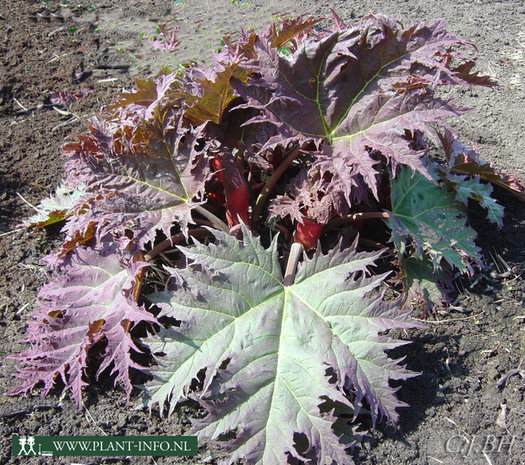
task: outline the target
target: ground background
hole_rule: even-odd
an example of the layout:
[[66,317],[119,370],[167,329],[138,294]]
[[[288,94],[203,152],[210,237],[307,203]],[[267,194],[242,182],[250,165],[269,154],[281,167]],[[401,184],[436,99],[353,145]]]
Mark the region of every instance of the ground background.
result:
[[[11,376],[17,364],[6,356],[23,350],[24,327],[38,291],[45,279],[40,259],[60,241],[56,231],[30,233],[23,231],[8,234],[32,211],[17,194],[34,204],[54,189],[61,176],[60,146],[69,134],[85,132],[86,123],[102,105],[110,102],[122,88],[130,88],[134,77],[146,76],[162,66],[192,59],[208,62],[222,35],[236,31],[241,25],[262,28],[274,17],[307,13],[326,15],[331,7],[350,23],[371,12],[392,15],[405,24],[445,17],[450,31],[475,44],[479,50],[479,69],[499,80],[500,88],[462,91],[463,102],[475,110],[456,125],[464,137],[476,143],[484,159],[493,161],[498,168],[525,176],[525,7],[522,1],[367,1],[263,0],[246,2],[223,0],[119,0],[58,1],[16,0],[0,3],[0,235],[0,392],[4,392],[17,383]],[[398,394],[413,407],[402,411],[400,428],[396,431],[382,427],[353,456],[360,464],[477,464],[525,464],[525,363],[525,286],[520,276],[525,270],[525,206],[498,190],[497,197],[506,207],[505,227],[497,232],[483,221],[483,212],[474,211],[472,221],[481,232],[480,243],[485,251],[487,268],[477,282],[462,282],[459,308],[410,335],[415,342],[405,350],[409,367],[424,374],[408,382]],[[73,463],[68,459],[11,459],[11,435],[175,435],[186,431],[195,409],[184,404],[169,421],[128,407],[122,390],[111,389],[110,379],[86,389],[83,409],[78,409],[69,398],[53,391],[48,397],[0,397],[0,463]],[[155,34],[156,25],[177,13],[180,19],[182,48],[176,56],[155,51],[140,34]],[[59,112],[44,104],[51,92],[92,90],[84,98]],[[213,463],[212,457],[220,456],[213,443],[203,444],[196,459],[160,458],[157,463]],[[142,463],[142,459],[112,461],[77,457],[74,463]],[[510,273],[497,259],[498,254],[510,266]],[[514,437],[511,452],[507,443]]]

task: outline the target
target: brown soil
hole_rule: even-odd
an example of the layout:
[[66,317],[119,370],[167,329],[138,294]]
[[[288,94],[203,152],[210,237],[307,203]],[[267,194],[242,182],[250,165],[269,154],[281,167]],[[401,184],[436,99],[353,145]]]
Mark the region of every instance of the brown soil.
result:
[[[464,104],[475,109],[456,126],[464,137],[476,142],[485,160],[493,160],[498,168],[523,176],[525,172],[525,106],[525,7],[521,1],[363,1],[274,0],[231,3],[225,0],[152,1],[77,0],[73,2],[19,0],[0,4],[0,280],[1,392],[13,388],[16,363],[7,356],[22,351],[25,323],[35,308],[35,294],[46,279],[40,259],[55,248],[60,239],[56,230],[32,232],[16,230],[20,222],[32,212],[30,206],[54,190],[62,175],[60,147],[67,135],[85,132],[86,123],[101,105],[109,103],[122,88],[131,88],[133,77],[144,76],[168,64],[193,58],[209,62],[222,34],[238,30],[241,25],[263,27],[277,12],[327,14],[331,6],[348,22],[372,12],[387,14],[407,23],[445,17],[451,31],[477,45],[480,55],[480,68],[500,81],[499,89],[464,91]],[[412,332],[413,344],[404,349],[409,368],[423,373],[405,384],[398,395],[412,406],[402,411],[400,427],[396,431],[382,426],[353,455],[358,464],[525,464],[525,364],[525,317],[523,272],[525,268],[525,210],[522,204],[498,190],[497,197],[506,207],[505,226],[497,232],[483,220],[483,212],[472,211],[472,220],[479,232],[487,265],[476,280],[460,282],[459,305],[437,321],[428,321],[428,329]],[[22,459],[11,457],[11,434],[54,435],[181,435],[199,412],[192,403],[180,406],[169,420],[129,406],[121,389],[113,389],[107,378],[85,390],[84,405],[79,410],[68,397],[55,390],[46,397],[2,397],[0,404],[0,463],[72,463],[68,460],[44,458]],[[177,12],[181,20],[183,49],[176,57],[153,50],[140,33],[154,34],[156,25]],[[213,441],[200,444],[199,458],[159,458],[156,463],[214,463],[212,458],[222,456]],[[51,91],[88,91],[82,99],[58,111],[48,104]],[[82,458],[77,463],[142,463],[142,459],[113,460]]]

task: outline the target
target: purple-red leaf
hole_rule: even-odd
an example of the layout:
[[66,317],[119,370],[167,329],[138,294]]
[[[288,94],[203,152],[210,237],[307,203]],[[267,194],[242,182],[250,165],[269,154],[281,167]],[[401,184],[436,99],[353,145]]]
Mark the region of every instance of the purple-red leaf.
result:
[[320,22],[324,18],[317,18],[305,15],[302,15],[292,20],[287,18],[278,23],[274,21],[266,32],[266,35],[271,46],[277,49],[279,49],[287,44],[294,38],[293,50],[295,50],[309,35],[314,25]]
[[83,93],[62,91],[58,91],[60,92],[55,92],[51,93],[49,98],[51,103],[54,105],[60,105],[69,104],[77,101],[81,99],[84,95]]
[[68,237],[73,237],[77,231],[84,231],[93,222],[97,223],[97,235],[99,239],[110,233],[124,238],[126,230],[131,230],[133,242],[140,247],[155,237],[157,229],[169,236],[172,224],[177,220],[184,231],[191,220],[191,210],[199,204],[209,172],[209,168],[204,147],[199,147],[200,128],[192,130],[183,127],[181,117],[175,113],[179,108],[170,109],[164,112],[156,109],[150,119],[146,119],[147,107],[142,107],[131,121],[93,121],[90,127],[92,136],[78,138],[79,142],[67,144],[64,150],[69,159],[66,165],[69,179],[83,182],[90,197],[89,208],[82,206],[75,216],[71,217],[67,227]]
[[311,170],[309,173],[305,168],[289,183],[286,189],[287,193],[283,195],[276,196],[271,202],[269,208],[269,219],[276,218],[282,218],[289,216],[293,220],[300,223],[306,217],[318,223],[325,224],[337,213],[343,216],[348,213],[344,196],[341,191],[336,190],[329,187],[330,182],[321,178],[318,171]]
[[479,155],[476,151],[463,145],[450,131],[446,131],[439,135],[446,158],[453,173],[474,176],[478,176],[482,179],[507,190],[520,200],[525,202],[525,182],[512,175],[499,172],[492,164],[480,160]]
[[[154,318],[137,304],[144,272],[143,251],[149,261],[187,236],[209,235],[206,229],[187,231],[190,221],[224,230],[213,233],[215,241],[180,248],[181,255],[175,258],[168,287],[150,299],[161,308],[159,316],[179,321],[147,340],[156,360],[143,404],[166,406],[171,414],[177,401],[191,395],[196,377],[201,381],[200,400],[209,413],[193,427],[200,434],[221,441],[227,435],[228,462],[273,464],[299,461],[351,463],[344,450],[357,440],[355,420],[368,407],[374,423],[382,417],[396,424],[402,403],[389,380],[403,380],[416,375],[387,354],[404,343],[385,334],[390,330],[421,326],[400,310],[402,300],[385,302],[381,292],[388,275],[370,271],[392,265],[392,254],[357,252],[357,245],[387,239],[378,222],[360,230],[372,236],[345,250],[340,236],[354,234],[354,228],[337,227],[349,221],[359,229],[364,218],[387,218],[407,299],[429,306],[441,305],[448,296],[443,271],[472,272],[472,263],[481,261],[474,234],[458,204],[474,199],[487,209],[490,220],[501,225],[502,209],[490,196],[491,187],[480,180],[499,184],[525,200],[525,191],[516,179],[500,174],[447,133],[446,118],[466,112],[451,100],[437,98],[436,88],[445,85],[494,85],[474,70],[475,61],[464,51],[470,45],[445,32],[442,21],[405,28],[397,21],[381,16],[368,16],[351,29],[332,11],[333,28],[313,29],[318,20],[306,16],[274,24],[261,35],[243,28],[238,40],[225,39],[211,71],[193,63],[137,83],[135,90],[122,96],[90,125],[90,133],[66,145],[66,189],[84,188],[83,194],[57,209],[53,203],[36,225],[64,217],[66,240],[57,254],[46,258],[54,276],[39,294],[40,310],[29,324],[28,340],[33,346],[18,357],[24,364],[18,374],[24,383],[11,393],[27,392],[42,382],[44,395],[60,377],[79,404],[89,362],[96,356],[97,376],[111,368],[129,396],[133,349],[138,351],[129,332],[137,322]],[[333,221],[321,241],[325,251],[340,239],[339,246],[323,255],[321,247],[300,259],[298,243],[293,246],[284,280],[281,269],[293,226],[293,238],[307,249],[316,248],[324,225],[336,214],[347,218]],[[441,168],[427,156],[427,143],[440,144],[435,133],[444,128],[442,143],[450,166]],[[175,31],[161,27],[157,47],[172,50],[176,47]],[[286,234],[274,236],[261,218],[269,200],[269,218],[291,217],[274,226]],[[354,421],[354,428],[340,429],[340,424]]]
[[77,405],[81,404],[81,387],[85,385],[85,370],[88,365],[89,350],[103,338],[107,344],[104,350],[104,360],[97,372],[97,376],[113,363],[112,373],[117,373],[116,382],[121,382],[128,396],[132,389],[128,369],[137,367],[130,357],[130,350],[139,351],[129,332],[131,326],[141,321],[154,321],[154,317],[137,304],[134,295],[142,269],[147,263],[123,259],[114,249],[96,251],[89,249],[78,249],[60,274],[55,273],[50,282],[41,289],[38,296],[40,311],[33,313],[28,325],[27,342],[31,343],[31,348],[14,357],[24,365],[15,375],[24,382],[11,391],[12,395],[30,391],[39,384],[43,384],[42,396],[48,393],[59,377],[65,384],[65,390],[71,390]]
[[[363,191],[368,189],[377,197],[377,177],[381,169],[379,164],[384,159],[394,171],[397,165],[407,165],[431,179],[421,159],[422,153],[404,134],[420,131],[435,139],[431,124],[443,124],[444,117],[460,115],[464,110],[456,107],[452,102],[440,100],[434,96],[434,88],[441,84],[477,84],[479,79],[449,66],[448,50],[465,44],[444,30],[443,20],[430,25],[416,24],[405,30],[397,21],[381,16],[368,16],[356,27],[323,34],[321,40],[304,42],[291,58],[282,57],[270,46],[260,41],[255,43],[260,56],[258,65],[249,64],[257,74],[245,85],[234,81],[234,86],[238,93],[248,100],[248,104],[261,111],[261,116],[252,119],[253,122],[273,122],[278,132],[261,150],[272,147],[279,141],[284,146],[292,142],[314,141],[317,145],[325,144],[329,147],[313,166],[332,175],[331,188],[344,192],[349,202],[364,199]],[[454,58],[468,68],[473,61],[456,52]]]
[[154,37],[149,39],[153,46],[158,49],[172,53],[178,51],[179,42],[177,38],[180,28],[172,22],[165,24],[158,24],[159,33]]

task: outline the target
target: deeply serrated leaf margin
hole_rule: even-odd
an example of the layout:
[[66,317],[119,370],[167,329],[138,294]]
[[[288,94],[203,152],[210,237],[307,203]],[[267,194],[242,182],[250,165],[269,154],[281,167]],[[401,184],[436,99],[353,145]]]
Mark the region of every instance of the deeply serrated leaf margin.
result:
[[77,406],[81,405],[85,373],[88,366],[88,351],[104,337],[107,343],[96,378],[113,363],[112,374],[116,374],[115,383],[121,382],[129,399],[133,387],[129,375],[129,368],[140,368],[131,358],[130,350],[141,351],[135,344],[129,332],[134,323],[145,321],[155,322],[154,317],[135,301],[134,295],[142,269],[149,264],[140,261],[124,260],[111,245],[107,250],[78,249],[61,273],[55,272],[52,278],[38,293],[39,310],[32,314],[28,326],[26,341],[32,346],[20,354],[12,356],[24,365],[13,375],[22,380],[22,384],[9,391],[9,395],[27,393],[42,383],[41,395],[45,396],[60,378],[64,382],[66,391],[70,389]]
[[[153,381],[146,389],[144,404],[150,407],[158,402],[163,410],[165,400],[169,402],[168,413],[172,412],[177,402],[187,396],[191,381],[205,369],[201,399],[210,414],[195,426],[194,432],[217,439],[224,433],[236,431],[235,438],[224,445],[231,453],[228,464],[241,457],[248,463],[284,463],[287,453],[301,459],[293,447],[293,431],[304,433],[321,463],[327,456],[349,462],[330,425],[335,421],[330,414],[321,415],[318,408],[323,396],[355,408],[344,395],[345,388],[356,392],[356,403],[366,398],[370,403],[373,420],[383,415],[395,422],[397,418],[396,408],[405,405],[394,397],[395,390],[388,385],[388,379],[405,379],[416,374],[399,366],[398,361],[390,360],[384,352],[405,343],[377,334],[392,328],[406,328],[418,326],[399,310],[397,303],[383,304],[380,296],[365,297],[378,288],[386,275],[366,277],[369,268],[380,255],[337,249],[323,255],[319,253],[301,265],[294,284],[287,287],[283,286],[276,254],[276,240],[266,251],[244,226],[244,243],[218,232],[219,244],[182,249],[191,263],[190,268],[176,271],[178,279],[183,281],[176,290],[157,294],[151,299],[162,308],[161,315],[181,320],[180,327],[166,329],[147,341],[153,353],[159,354],[157,367],[152,368]],[[319,302],[327,320],[314,310],[312,302],[324,297],[323,291],[334,287],[343,293],[356,317],[350,327],[360,336],[350,350],[346,344],[350,334],[338,320],[334,303]],[[294,420],[289,416],[298,408],[287,402],[287,416],[278,415],[279,433],[272,432],[274,401],[284,394],[277,380],[285,377],[287,389],[299,389],[293,397],[301,408],[296,412],[303,412]],[[278,378],[266,383],[265,379],[272,376],[270,343],[265,329],[275,319],[280,321],[275,367]],[[270,386],[272,392],[269,406],[260,392]],[[303,369],[300,386],[294,386],[294,371]],[[352,350],[370,362],[371,366],[355,361]],[[333,368],[337,381],[330,383],[325,370]],[[370,340],[366,335],[368,318],[370,321]],[[316,379],[315,387],[307,381],[312,376]],[[313,317],[312,323],[300,322]],[[267,414],[266,421],[258,418]]]

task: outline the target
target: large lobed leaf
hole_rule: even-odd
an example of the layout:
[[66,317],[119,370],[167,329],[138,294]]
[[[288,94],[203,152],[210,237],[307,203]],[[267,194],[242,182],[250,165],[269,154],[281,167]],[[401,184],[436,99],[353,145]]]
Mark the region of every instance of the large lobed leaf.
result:
[[399,165],[407,165],[431,179],[421,159],[422,152],[406,134],[420,131],[435,139],[431,123],[442,125],[444,117],[461,115],[464,111],[449,101],[434,97],[434,89],[441,84],[463,84],[494,85],[490,80],[481,81],[465,70],[475,63],[456,50],[453,57],[460,65],[453,68],[450,48],[466,45],[444,30],[443,21],[437,21],[430,25],[417,24],[405,29],[395,20],[382,16],[370,15],[354,28],[346,28],[323,34],[321,40],[306,40],[291,57],[284,57],[263,41],[255,42],[260,61],[249,64],[254,71],[247,86],[233,80],[233,84],[238,93],[248,100],[248,105],[260,110],[260,116],[252,119],[253,123],[272,122],[277,130],[277,135],[269,140],[262,150],[276,146],[309,141],[330,146],[312,165],[331,176],[331,189],[342,191],[350,203],[363,199],[368,188],[377,198],[378,194],[379,155],[385,158],[393,170]]
[[63,149],[68,159],[66,164],[67,180],[70,185],[83,181],[88,195],[78,207],[65,228],[69,239],[83,232],[95,222],[98,240],[107,240],[107,235],[123,236],[131,233],[135,245],[139,248],[156,237],[157,230],[169,235],[173,222],[178,222],[184,232],[191,220],[191,211],[202,203],[202,197],[209,172],[205,143],[201,139],[201,127],[194,128],[183,123],[179,99],[182,91],[176,86],[177,79],[171,75],[158,77],[155,82],[139,81],[140,87],[135,93],[125,94],[113,108],[115,113],[103,120],[93,120],[90,126],[91,136],[79,136],[78,141],[66,144]]
[[[158,362],[151,370],[152,380],[146,387],[145,405],[169,403],[168,412],[172,412],[177,402],[187,396],[191,381],[205,369],[201,399],[209,411],[208,416],[196,424],[194,430],[200,435],[219,440],[222,434],[231,433],[234,437],[224,445],[231,453],[228,464],[242,457],[247,463],[272,465],[286,462],[287,456],[303,457],[294,446],[295,434],[305,434],[308,452],[315,455],[322,464],[327,456],[342,463],[350,463],[344,446],[332,427],[336,418],[333,412],[322,412],[320,406],[327,398],[356,412],[364,398],[368,402],[373,420],[383,416],[395,423],[398,417],[396,408],[406,405],[394,396],[396,389],[389,387],[389,379],[405,379],[414,375],[384,353],[405,343],[379,334],[389,329],[418,326],[393,303],[384,303],[377,291],[386,276],[371,276],[369,270],[381,253],[358,253],[354,248],[343,250],[338,248],[325,255],[318,253],[300,264],[294,284],[284,286],[277,253],[277,239],[266,249],[243,227],[244,242],[219,232],[220,243],[181,249],[192,264],[187,269],[172,271],[179,284],[176,288],[153,295],[150,299],[162,308],[161,315],[179,319],[181,326],[162,329],[158,335],[147,341]],[[355,393],[351,400],[347,395],[348,391]]]
[[24,365],[16,375],[24,382],[9,393],[16,394],[30,391],[38,384],[43,383],[42,395],[46,395],[59,377],[66,384],[65,389],[70,391],[79,406],[81,402],[81,389],[85,384],[85,371],[88,365],[89,349],[105,338],[104,360],[97,370],[96,377],[112,364],[112,373],[117,374],[115,381],[122,383],[129,397],[132,387],[129,375],[129,368],[140,368],[131,360],[130,348],[139,351],[132,339],[130,329],[140,321],[154,321],[154,317],[137,304],[135,294],[140,283],[140,274],[146,263],[126,261],[112,250],[98,251],[86,249],[77,249],[62,274],[56,274],[40,291],[38,297],[41,310],[32,315],[33,319],[28,323],[27,342],[31,342],[31,349],[13,357],[22,361]]
[[340,191],[326,188],[327,182],[323,182],[319,175],[319,171],[302,169],[297,176],[292,179],[286,189],[286,194],[282,195],[278,195],[270,202],[268,219],[283,218],[287,216],[299,223],[302,223],[304,217],[303,212],[310,218],[321,224],[326,224],[329,219],[333,217],[336,211],[343,213],[347,213],[346,203],[344,197]]
[[[494,85],[490,79],[471,72],[475,62],[462,54],[463,43],[445,31],[442,21],[403,28],[397,21],[381,16],[369,16],[350,29],[334,14],[334,30],[314,30],[317,19],[302,17],[273,26],[260,36],[244,29],[237,43],[226,39],[212,71],[189,64],[176,72],[141,81],[90,125],[90,134],[66,145],[66,190],[84,186],[84,192],[49,206],[35,224],[43,225],[66,218],[66,241],[57,255],[48,258],[56,273],[39,295],[41,309],[29,324],[28,340],[34,346],[16,357],[26,365],[17,373],[24,383],[12,393],[26,392],[43,382],[45,395],[60,376],[79,404],[90,354],[103,355],[96,377],[110,365],[129,396],[133,342],[129,330],[139,321],[154,318],[136,303],[144,265],[128,258],[156,239],[158,231],[169,237],[174,225],[187,234],[191,215],[202,204],[214,198],[237,233],[238,221],[250,224],[250,187],[256,194],[274,167],[278,173],[295,152],[300,158],[282,178],[292,182],[270,203],[270,216],[290,216],[294,221],[319,228],[337,214],[344,216],[375,196],[384,206],[392,186],[391,229],[408,298],[421,299],[427,307],[446,301],[448,288],[443,269],[470,271],[470,261],[480,260],[473,233],[454,201],[478,200],[488,211],[490,221],[501,224],[502,208],[490,198],[490,188],[479,179],[501,185],[523,199],[523,189],[515,178],[501,175],[450,135],[442,118],[465,112],[451,101],[434,97],[438,85]],[[283,243],[274,240],[268,250],[243,226],[244,242],[217,232],[218,243],[181,249],[190,263],[184,270],[169,269],[176,285],[150,298],[162,308],[160,316],[178,319],[180,325],[165,328],[147,341],[157,358],[143,403],[151,407],[156,402],[171,413],[179,400],[189,395],[196,378],[203,381],[200,400],[209,413],[193,430],[221,441],[226,433],[230,459],[269,465],[297,460],[350,462],[344,450],[356,440],[346,422],[357,417],[364,402],[369,406],[373,423],[383,416],[395,424],[400,403],[388,381],[415,376],[385,353],[405,343],[382,334],[389,329],[416,327],[396,302],[384,303],[378,290],[386,275],[373,276],[369,271],[380,255],[337,248],[325,255],[319,252],[299,265],[294,284],[284,285],[277,254]],[[436,185],[422,157],[426,148],[423,136],[435,141],[435,126],[445,127],[442,143],[450,166],[440,171],[443,187]],[[398,175],[389,181],[388,168]],[[169,47],[175,43],[175,35],[168,37]]]

